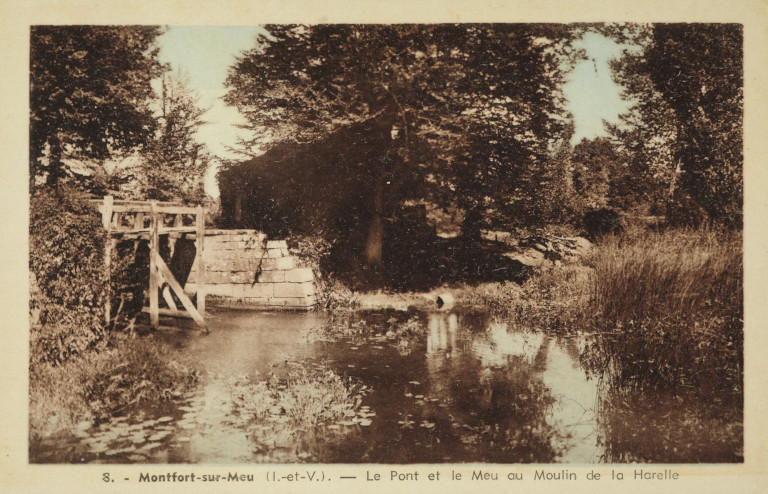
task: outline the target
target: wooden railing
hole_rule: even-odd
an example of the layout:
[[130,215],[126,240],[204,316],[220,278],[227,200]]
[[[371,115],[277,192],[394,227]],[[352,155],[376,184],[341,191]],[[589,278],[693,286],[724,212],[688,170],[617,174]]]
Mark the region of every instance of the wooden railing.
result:
[[[144,307],[144,311],[149,313],[150,328],[158,329],[160,315],[191,318],[201,327],[207,331],[204,318],[205,312],[205,295],[203,282],[197,284],[196,302],[195,306],[160,255],[160,235],[167,235],[172,257],[177,239],[182,238],[195,239],[197,263],[197,279],[205,280],[205,265],[203,257],[205,234],[205,209],[201,206],[188,206],[178,203],[151,201],[138,201],[116,200],[111,196],[90,201],[98,207],[102,217],[102,223],[109,237],[105,252],[105,262],[108,268],[111,263],[111,258],[118,241],[133,240],[135,253],[141,241],[146,240],[149,244],[149,307]],[[108,295],[105,310],[107,323],[111,315],[111,303]],[[183,310],[179,309],[174,300],[172,292],[183,305]],[[160,308],[159,301],[160,293],[168,308]]]

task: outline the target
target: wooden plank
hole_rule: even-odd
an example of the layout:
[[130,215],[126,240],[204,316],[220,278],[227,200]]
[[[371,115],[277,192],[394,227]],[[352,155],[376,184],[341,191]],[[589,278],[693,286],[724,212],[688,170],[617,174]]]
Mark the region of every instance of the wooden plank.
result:
[[[108,195],[104,197],[104,202],[102,212],[102,222],[104,227],[107,232],[107,240],[105,248],[105,267],[108,279],[111,279],[111,261],[112,245],[114,241],[110,237],[109,233],[110,231],[112,211],[112,205],[113,197]],[[108,326],[111,321],[111,302],[110,283],[107,283],[105,306],[105,322]]]
[[159,252],[159,236],[158,232],[159,224],[159,216],[156,212],[153,203],[151,214],[151,223],[150,248],[149,265],[150,273],[149,286],[150,308],[150,326],[156,329],[159,325],[159,319],[158,280],[157,272],[158,274],[157,260],[160,259]]
[[157,255],[155,261],[158,269],[168,283],[170,287],[179,299],[186,310],[200,327],[207,328],[207,327],[203,318],[177,281],[168,267],[159,255]]
[[[165,206],[158,204],[156,210],[158,212],[164,214],[195,214],[196,210],[195,206]],[[127,205],[113,204],[113,212],[128,213],[142,212],[147,213],[152,212],[151,205]]]
[[179,310],[175,303],[172,296],[169,288],[168,283],[161,272],[158,272],[158,282],[162,288],[161,290],[163,298],[170,309],[175,310]]
[[[197,230],[195,226],[170,227],[159,225],[158,232],[159,230],[159,234],[176,233],[196,233]],[[122,229],[118,230],[111,230],[112,233],[117,234],[127,234],[148,233],[152,231],[151,225],[150,228],[133,229],[129,228]]]
[[133,228],[135,230],[143,230],[144,228],[144,213],[142,212],[136,212],[134,219],[134,223]]
[[206,332],[205,330],[198,328],[193,327],[191,328],[181,328],[173,326],[169,326],[161,325],[154,329],[150,328],[145,324],[139,323],[141,322],[136,322],[134,325],[135,330],[140,331],[144,331],[152,329],[154,331],[161,331],[178,332],[185,331],[183,332],[194,331],[199,331]]
[[115,204],[120,205],[125,205],[132,206],[130,205],[141,206],[150,206],[153,202],[159,206],[184,206],[184,203],[180,202],[167,202],[155,201],[127,200],[119,199],[114,201]]
[[162,295],[166,303],[170,309],[174,310],[178,310],[178,308],[175,303],[171,294],[169,287],[165,285],[162,290]]
[[[179,318],[193,319],[192,315],[185,311],[181,310],[175,310],[163,308],[159,308],[159,315],[164,316]],[[148,313],[150,312],[149,307],[143,307],[141,312]]]
[[205,231],[205,212],[202,206],[198,206],[195,217],[197,230],[195,238],[196,246],[196,256],[198,261],[197,270],[198,287],[196,297],[198,311],[203,317],[205,314],[205,273],[206,271],[204,257]]
[[110,226],[112,222],[113,202],[113,196],[108,195],[104,197],[103,202],[103,207],[101,208],[102,216],[102,221],[104,229],[108,231],[110,230]]

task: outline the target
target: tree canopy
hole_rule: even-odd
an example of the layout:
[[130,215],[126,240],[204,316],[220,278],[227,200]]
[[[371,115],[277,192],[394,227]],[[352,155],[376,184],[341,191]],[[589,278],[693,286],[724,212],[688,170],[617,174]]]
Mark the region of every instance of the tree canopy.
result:
[[[626,97],[633,99],[635,103],[632,113],[625,120],[629,125],[615,131],[641,159],[645,160],[648,169],[656,168],[656,176],[669,177],[669,190],[676,202],[690,203],[685,208],[698,207],[712,221],[739,222],[742,212],[743,190],[743,33],[740,24],[658,24],[635,27],[635,40],[643,49],[636,53],[628,54],[614,65],[618,80],[626,89]],[[659,160],[668,162],[666,170],[659,169]]]
[[44,179],[50,185],[55,185],[65,174],[62,157],[67,156],[101,159],[108,157],[115,150],[130,149],[144,144],[155,130],[155,122],[149,103],[153,96],[151,80],[159,75],[162,68],[157,59],[156,39],[162,32],[157,26],[33,26],[31,30],[30,79],[30,181],[33,188],[36,179]]
[[[255,47],[241,55],[228,73],[226,101],[240,109],[257,139],[243,144],[257,153],[275,142],[313,142],[345,126],[389,113],[395,116],[388,147],[381,151],[387,158],[370,162],[370,179],[374,186],[369,196],[370,238],[380,236],[380,216],[405,197],[397,193],[407,188],[413,196],[443,204],[454,203],[466,209],[481,208],[484,215],[490,208],[509,217],[514,214],[515,194],[523,196],[530,190],[525,184],[532,168],[542,167],[547,151],[564,127],[566,116],[559,84],[562,77],[562,48],[572,32],[567,26],[526,24],[482,25],[359,25],[265,26],[270,35],[261,37]],[[407,187],[413,176],[424,177],[420,188]]]

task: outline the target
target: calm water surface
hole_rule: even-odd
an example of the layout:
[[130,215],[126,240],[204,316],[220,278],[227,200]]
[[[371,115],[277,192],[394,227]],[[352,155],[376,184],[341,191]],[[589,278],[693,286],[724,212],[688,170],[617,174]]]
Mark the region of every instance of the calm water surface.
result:
[[[379,312],[355,313],[333,323],[367,328],[360,336],[327,342],[313,338],[310,330],[326,323],[328,316],[321,313],[272,313],[218,310],[210,318],[211,334],[183,333],[166,335],[200,369],[203,377],[196,391],[177,403],[151,408],[90,428],[83,428],[73,437],[48,438],[30,449],[32,462],[197,463],[311,462],[422,463],[438,462],[547,463],[560,462],[578,464],[605,461],[596,412],[599,400],[598,383],[580,366],[579,357],[583,343],[578,337],[560,338],[513,327],[480,314]],[[299,364],[322,363],[341,375],[357,379],[371,389],[360,404],[371,413],[370,424],[333,426],[300,438],[284,434],[270,437],[268,442],[231,412],[232,381],[265,379],[273,369]],[[404,341],[386,336],[387,328],[404,323],[418,326],[417,336]]]

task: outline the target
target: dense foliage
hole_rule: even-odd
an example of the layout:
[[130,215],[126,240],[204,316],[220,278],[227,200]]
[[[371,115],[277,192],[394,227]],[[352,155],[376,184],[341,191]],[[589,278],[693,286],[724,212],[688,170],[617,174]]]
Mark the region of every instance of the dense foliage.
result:
[[108,191],[120,197],[202,202],[204,196],[202,180],[211,157],[203,145],[196,140],[195,133],[203,122],[197,94],[188,88],[184,76],[168,74],[169,68],[159,63],[157,39],[162,33],[161,28],[150,26],[34,26],[31,31],[30,78],[30,190],[43,186],[54,186],[62,181],[99,195]]
[[[559,47],[570,37],[570,27],[547,25],[466,25],[365,25],[267,26],[270,35],[262,37],[255,48],[244,53],[230,70],[226,100],[237,107],[246,118],[250,129],[262,139],[244,143],[247,152],[256,153],[270,140],[306,143],[323,139],[339,129],[385,115],[392,115],[392,123],[385,128],[379,160],[367,160],[360,179],[367,190],[362,218],[369,230],[364,251],[367,263],[374,265],[382,263],[383,217],[390,216],[405,198],[428,199],[442,206],[451,205],[478,212],[466,217],[476,223],[492,217],[510,221],[536,189],[530,186],[544,166],[550,143],[559,137],[565,126],[560,82],[564,65]],[[325,166],[332,169],[336,162],[330,161]],[[325,183],[334,190],[336,183]]]
[[138,167],[136,195],[143,199],[174,200],[201,204],[204,198],[203,179],[211,158],[205,146],[196,140],[195,133],[204,122],[202,118],[205,111],[200,105],[198,95],[187,87],[185,80],[180,77],[171,77],[164,75],[161,81],[161,90],[156,102],[159,109],[156,115],[158,127],[153,137],[146,145],[146,150]]
[[157,59],[156,39],[161,33],[160,28],[153,26],[32,26],[30,41],[30,184],[33,188],[37,179],[54,186],[68,173],[62,161],[65,156],[101,160],[110,156],[116,150],[128,150],[143,145],[154,132],[155,123],[149,103],[153,96],[151,80],[160,74],[161,67]]
[[31,331],[31,359],[58,363],[82,352],[104,337],[104,303],[109,289],[109,280],[104,261],[104,251],[107,239],[98,212],[70,188],[61,187],[54,190],[41,191],[31,198],[29,263],[32,286],[30,311],[33,317]]
[[[664,178],[667,182],[668,197],[672,200],[673,211],[683,222],[695,222],[706,219],[738,226],[741,222],[743,194],[743,33],[740,24],[658,24],[651,26],[633,26],[633,40],[643,49],[627,55],[615,64],[617,79],[626,90],[626,96],[635,102],[631,113],[624,118],[627,125],[615,128],[614,132],[632,153],[636,165],[645,166],[646,174],[635,174],[639,178]],[[614,32],[628,33],[626,27]]]

